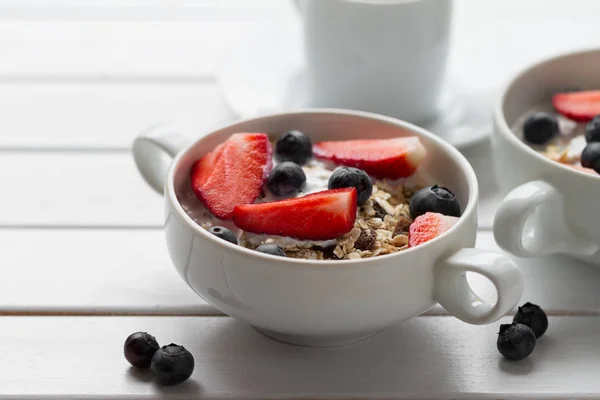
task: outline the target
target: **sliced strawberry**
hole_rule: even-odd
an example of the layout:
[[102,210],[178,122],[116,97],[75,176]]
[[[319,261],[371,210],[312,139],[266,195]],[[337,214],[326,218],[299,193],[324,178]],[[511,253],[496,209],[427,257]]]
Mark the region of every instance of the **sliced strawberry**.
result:
[[319,192],[300,197],[267,203],[241,205],[234,208],[233,221],[236,226],[244,231],[263,234],[286,236],[304,240],[324,240],[333,239],[350,231],[353,227],[356,217],[356,188],[343,188]]
[[600,114],[600,90],[593,90],[589,91],[585,91],[562,93],[558,93],[553,96],[552,101],[554,108],[562,115],[575,121],[584,122],[590,121],[595,116]]
[[409,228],[409,247],[413,247],[431,240],[445,232],[455,225],[459,218],[431,212],[428,212],[415,219]]
[[362,140],[332,141],[316,143],[313,147],[313,153],[316,158],[332,161],[337,164],[359,168],[377,178],[383,178],[396,179],[412,175],[427,152],[417,136],[388,139]]
[[230,136],[228,140],[222,143],[195,163],[192,169],[192,187],[198,197],[212,214],[218,218],[225,219],[232,218],[234,206],[252,203],[259,195],[265,179],[268,175],[272,166],[272,151],[271,144],[266,134],[262,133],[238,133]]

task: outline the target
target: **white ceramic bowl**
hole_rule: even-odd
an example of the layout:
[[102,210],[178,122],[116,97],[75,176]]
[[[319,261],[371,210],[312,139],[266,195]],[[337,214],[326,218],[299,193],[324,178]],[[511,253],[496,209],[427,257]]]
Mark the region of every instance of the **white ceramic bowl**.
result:
[[[478,189],[475,174],[467,161],[458,151],[435,136],[411,124],[369,113],[338,110],[310,110],[273,115],[235,123],[218,130],[189,145],[178,135],[164,126],[155,127],[142,134],[134,143],[134,157],[141,173],[152,187],[165,194],[165,232],[170,256],[179,274],[197,294],[223,312],[246,322],[270,336],[286,342],[309,345],[334,345],[350,343],[371,335],[393,324],[420,314],[439,302],[451,313],[468,323],[481,324],[495,321],[513,308],[522,295],[522,280],[520,272],[508,257],[494,252],[474,249],[477,224]],[[235,132],[265,132],[274,136],[290,129],[298,129],[309,135],[313,141],[351,139],[366,136],[384,138],[411,135],[419,136],[428,152],[418,172],[432,182],[452,188],[464,210],[460,221],[447,233],[420,246],[397,253],[361,260],[320,261],[275,257],[237,246],[217,238],[196,224],[183,210],[175,194],[190,183],[190,168],[195,161]],[[473,271],[488,277],[496,287],[498,294],[497,304],[491,304],[477,297],[466,282],[466,271]],[[175,157],[169,169],[170,155]]]
[[494,167],[497,184],[506,197],[496,213],[494,224],[495,239],[502,248],[518,256],[529,257],[552,254],[567,254],[585,261],[600,265],[600,203],[596,200],[600,194],[600,176],[576,170],[551,160],[539,154],[518,138],[511,129],[515,122],[525,112],[545,101],[549,102],[553,93],[569,88],[600,89],[600,50],[590,50],[563,55],[535,64],[516,76],[507,86],[495,110],[493,143]]

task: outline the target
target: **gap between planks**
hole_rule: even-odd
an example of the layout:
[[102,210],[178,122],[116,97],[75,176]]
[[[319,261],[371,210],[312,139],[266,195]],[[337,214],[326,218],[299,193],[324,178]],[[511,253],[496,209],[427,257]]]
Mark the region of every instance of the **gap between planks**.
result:
[[[0,311],[0,317],[12,316],[41,317],[53,316],[56,317],[99,317],[109,316],[114,317],[205,317],[209,318],[216,317],[230,318],[228,315],[220,313],[216,308],[214,313],[170,313],[166,312],[160,313],[150,313],[138,312],[134,313],[128,312],[98,312],[88,311],[84,312],[62,311]],[[548,316],[557,317],[600,317],[600,311],[596,312],[592,311],[564,310],[557,311],[551,310],[546,312]],[[454,316],[442,311],[429,311],[417,317],[448,317],[455,318]],[[507,316],[513,316],[514,312],[504,315]]]

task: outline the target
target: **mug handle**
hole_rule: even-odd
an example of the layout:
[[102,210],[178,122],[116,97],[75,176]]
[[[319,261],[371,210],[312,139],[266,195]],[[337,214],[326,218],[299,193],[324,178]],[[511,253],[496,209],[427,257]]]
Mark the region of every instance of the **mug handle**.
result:
[[[514,309],[523,294],[523,280],[522,275],[512,259],[505,255],[493,251],[470,248],[463,248],[441,262],[436,271],[435,296],[439,304],[456,317],[468,323],[478,325],[492,323]],[[474,293],[466,278],[466,272],[473,272],[481,274],[490,280],[496,288],[498,301],[494,304],[485,301]]]
[[189,139],[178,133],[174,127],[167,124],[162,123],[152,126],[140,134],[134,141],[132,148],[133,156],[137,167],[144,180],[159,194],[164,194],[164,189],[168,170],[175,155],[189,144]]
[[[501,248],[517,256],[524,257],[530,257],[560,253],[581,256],[588,256],[596,253],[599,249],[598,245],[578,235],[569,228],[564,211],[564,195],[556,188],[546,181],[539,180],[526,183],[514,189],[506,196],[496,212],[493,227],[494,238]],[[526,224],[536,210],[545,211],[542,218],[538,218],[537,223]]]

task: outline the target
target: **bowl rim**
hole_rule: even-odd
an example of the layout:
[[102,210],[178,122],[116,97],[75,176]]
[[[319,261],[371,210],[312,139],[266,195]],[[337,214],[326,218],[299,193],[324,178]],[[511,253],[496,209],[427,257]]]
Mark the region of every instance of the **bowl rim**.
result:
[[[245,255],[262,259],[265,263],[275,261],[280,266],[298,267],[302,266],[319,267],[324,271],[329,270],[334,266],[353,267],[365,268],[366,264],[373,266],[381,264],[380,260],[395,257],[399,257],[419,251],[424,251],[442,241],[448,239],[450,235],[461,229],[469,229],[467,217],[477,212],[479,191],[476,175],[467,159],[454,147],[432,133],[413,124],[393,118],[374,113],[342,109],[328,108],[311,108],[294,110],[278,113],[269,113],[252,118],[237,120],[222,126],[212,129],[210,133],[199,138],[189,144],[175,156],[168,171],[165,195],[165,201],[169,201],[173,210],[186,225],[201,237],[213,243],[217,249],[238,251]],[[174,172],[181,159],[193,147],[198,143],[223,130],[245,122],[295,115],[305,115],[324,114],[342,116],[357,117],[385,122],[410,131],[418,136],[425,136],[450,155],[461,167],[467,178],[468,196],[467,205],[457,223],[450,229],[443,234],[423,244],[397,252],[364,259],[345,260],[317,260],[283,257],[262,253],[219,239],[197,224],[184,210],[177,198],[174,186]]]
[[592,48],[575,50],[542,59],[530,64],[512,76],[502,89],[501,94],[495,106],[493,114],[495,128],[494,130],[495,134],[501,134],[514,148],[524,152],[525,156],[530,156],[535,160],[543,164],[548,168],[555,168],[557,173],[572,173],[578,176],[582,179],[589,180],[590,184],[595,185],[600,184],[600,174],[594,175],[552,160],[542,155],[520,140],[510,127],[504,113],[504,107],[509,93],[518,86],[518,82],[526,75],[546,66],[572,57],[584,56],[590,54],[598,54],[600,57],[600,48],[596,47]]

